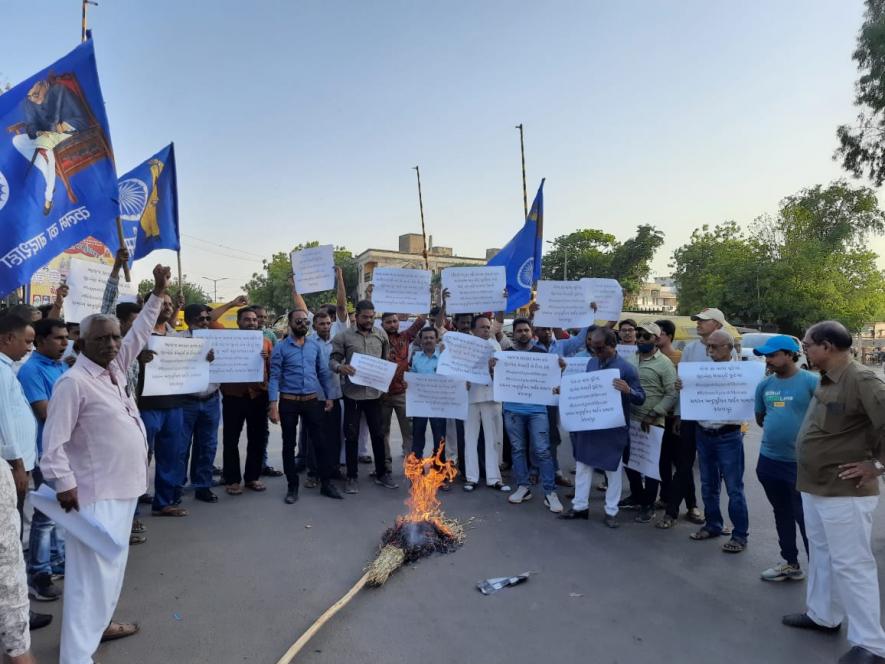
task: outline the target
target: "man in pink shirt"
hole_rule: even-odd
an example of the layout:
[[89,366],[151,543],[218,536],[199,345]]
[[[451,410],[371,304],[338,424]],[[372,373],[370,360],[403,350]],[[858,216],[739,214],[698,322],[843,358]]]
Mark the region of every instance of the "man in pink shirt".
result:
[[147,440],[145,430],[127,380],[129,365],[146,346],[161,309],[165,287],[171,275],[170,268],[157,265],[154,269],[154,297],[149,299],[123,339],[118,319],[108,314],[92,314],[81,321],[81,353],[74,366],[57,381],[48,408],[43,437],[44,449],[41,465],[45,481],[56,489],[59,504],[67,511],[77,510],[100,523],[123,549],[113,560],[109,560],[73,537],[68,538],[66,549],[66,585],[59,664],[91,664],[93,655],[106,631],[122,636],[137,632],[137,626],[110,623],[122,586],[128,554],[129,533],[138,497],[147,491]]

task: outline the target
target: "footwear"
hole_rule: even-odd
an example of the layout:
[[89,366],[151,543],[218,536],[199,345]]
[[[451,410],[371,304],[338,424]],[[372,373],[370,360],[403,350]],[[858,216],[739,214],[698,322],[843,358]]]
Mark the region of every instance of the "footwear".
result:
[[47,572],[43,572],[35,575],[31,578],[28,586],[29,596],[36,601],[48,602],[58,600],[62,595],[62,590],[53,584],[51,574]]
[[53,620],[53,615],[37,613],[30,609],[29,614],[29,629],[32,631],[47,627]]
[[499,491],[504,492],[509,492],[512,490],[510,486],[499,481],[494,484],[489,486],[489,488]]
[[644,524],[651,522],[655,515],[655,512],[653,508],[641,508],[638,514],[634,519],[635,522]]
[[697,541],[701,541],[715,538],[719,537],[722,533],[714,533],[705,527],[703,527],[690,535],[690,539]]
[[589,509],[577,510],[571,508],[558,516],[559,519],[568,520],[575,520],[580,519],[585,520],[589,520]]
[[566,477],[560,472],[555,475],[555,485],[563,487],[570,488],[574,487],[574,482],[570,479]]
[[346,480],[344,492],[347,494],[359,494],[359,487],[357,478],[349,478]]
[[374,480],[375,484],[382,486],[388,489],[396,489],[400,486],[392,480],[390,473],[386,473],[379,477],[376,476]]
[[799,581],[805,579],[806,575],[797,563],[795,565],[785,562],[783,562],[763,571],[760,576],[762,580],[773,582],[777,582],[793,580]]
[[654,504],[654,508],[657,510],[662,510],[666,508],[666,504],[663,500],[659,499],[657,499]]
[[305,481],[304,486],[305,488],[310,489],[316,488],[319,484],[318,478],[308,476]]
[[129,541],[129,546],[133,546],[141,544],[146,543],[146,536],[138,534],[130,534]]
[[210,503],[214,503],[218,502],[218,496],[213,492],[209,489],[202,488],[204,489],[197,489],[195,492],[195,499],[205,502]]
[[885,658],[878,656],[871,652],[859,646],[854,646],[839,659],[837,664],[880,664],[885,663]]
[[604,515],[603,522],[606,527],[613,529],[619,528],[620,524],[616,516]]
[[545,506],[553,513],[558,514],[562,512],[563,508],[558,495],[554,490],[545,495],[544,502]]
[[518,504],[530,500],[532,496],[531,489],[527,486],[518,486],[515,492],[508,497],[508,501],[512,504]]
[[666,515],[656,522],[655,527],[659,529],[669,529],[676,525],[677,520],[673,517],[669,515]]
[[289,490],[284,499],[285,504],[294,504],[298,499],[298,490]]
[[344,498],[340,493],[335,485],[332,482],[328,481],[322,484],[320,488],[320,494],[326,497],[334,499],[342,500]]
[[228,495],[241,495],[243,492],[241,487],[239,483],[232,483],[234,484],[229,484],[225,486],[225,490]]
[[733,537],[721,546],[723,552],[735,554],[744,551],[747,545],[745,541]]
[[271,466],[264,466],[261,471],[260,475],[267,477],[279,477],[284,474],[282,471],[278,470]]
[[147,505],[152,504],[153,500],[153,495],[149,494],[150,493],[145,493],[138,498],[138,504],[143,504]]
[[815,622],[805,613],[798,613],[796,614],[787,614],[782,617],[782,622],[784,625],[800,629],[806,629],[814,631],[819,631],[825,633],[837,633],[841,628],[841,624],[834,627],[828,627]]
[[729,536],[732,535],[733,530],[731,526],[729,525],[724,525],[722,529],[721,534],[725,536]]
[[134,519],[132,524],[131,533],[134,534],[141,534],[145,532],[146,528],[142,522],[138,519]]
[[603,480],[596,484],[595,489],[598,491],[603,492],[607,491],[608,487],[607,479],[603,479]]
[[618,502],[618,508],[622,510],[636,511],[640,509],[641,507],[640,503],[630,496],[627,497]]
[[471,482],[467,481],[462,487],[463,491],[467,492],[471,492],[475,490],[477,486],[475,482]]
[[50,212],[54,203],[50,200],[44,203],[43,213],[46,217]]
[[266,485],[262,482],[257,480],[253,480],[255,481],[246,482],[244,486],[249,489],[256,492],[262,492],[267,489]]
[[128,637],[139,632],[139,626],[135,623],[123,623],[111,622],[105,630],[102,635],[100,642],[106,642]]
[[372,464],[373,460],[371,456],[367,455],[363,455],[358,457],[358,462],[364,464]]
[[685,517],[689,522],[699,525],[705,524],[705,520],[704,516],[697,507],[695,507],[688,510]]
[[169,505],[159,510],[152,510],[152,516],[159,517],[185,517],[189,514],[186,509],[170,505]]

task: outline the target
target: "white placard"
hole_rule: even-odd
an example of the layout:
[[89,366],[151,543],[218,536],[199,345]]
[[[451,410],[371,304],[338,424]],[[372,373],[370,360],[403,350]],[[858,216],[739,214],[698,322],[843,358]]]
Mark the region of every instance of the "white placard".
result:
[[563,427],[569,432],[607,429],[625,426],[625,422],[621,394],[613,386],[613,380],[620,378],[620,372],[617,368],[563,376],[560,390],[559,411]]
[[[64,311],[65,319],[70,322],[78,322],[89,315],[101,312],[102,301],[108,279],[113,267],[101,263],[76,259],[72,258],[66,282],[69,288],[69,292],[64,302]],[[137,296],[136,284],[120,280],[118,286],[118,295],[117,302],[135,301]]]
[[539,309],[534,313],[534,327],[581,328],[591,325],[597,316],[590,307],[590,286],[584,281],[547,281],[543,280],[538,282],[536,299]]
[[379,313],[389,312],[398,313],[426,314],[430,308],[430,289],[431,275],[430,271],[424,270],[393,268],[376,268],[372,274],[373,289],[371,299],[375,307],[375,311]]
[[561,372],[556,355],[537,352],[511,351],[494,352],[496,360],[493,384],[494,400],[528,404],[555,405],[557,401],[554,389],[560,384]]
[[629,460],[627,467],[637,471],[646,477],[652,478],[660,481],[660,457],[664,431],[662,427],[650,426],[648,432],[642,430],[640,422],[631,418],[629,431],[630,439],[630,447]]
[[631,360],[637,353],[637,345],[622,344],[618,344],[616,348],[617,353],[623,358],[627,360]]
[[292,252],[290,256],[295,283],[295,287],[300,294],[304,294],[332,290],[335,286],[334,250],[333,245],[321,245],[321,246],[303,249],[299,251]]
[[142,396],[150,396],[192,394],[206,390],[209,384],[210,363],[205,359],[208,349],[207,341],[200,339],[166,336],[151,336],[147,348],[155,352],[153,359],[144,365],[144,384]]
[[372,356],[360,353],[353,353],[348,364],[356,370],[355,375],[348,377],[351,383],[376,389],[382,392],[387,392],[396,370],[398,364]]
[[562,374],[563,376],[584,373],[587,371],[587,366],[591,358],[586,356],[575,356],[562,358],[565,362],[566,366]]
[[209,329],[203,330],[193,330],[193,339],[207,339],[207,348],[214,351],[214,360],[210,365],[210,381],[214,383],[238,383],[263,382],[265,365],[261,353],[263,349],[263,333],[259,330]]
[[507,302],[504,292],[506,288],[506,266],[486,266],[484,267],[455,267],[442,269],[441,276],[442,289],[448,289],[449,293],[446,303],[446,310],[448,314],[505,311]]
[[434,374],[420,374],[412,372],[406,372],[403,376],[407,384],[406,397],[406,414],[410,417],[429,417],[466,420],[468,411],[468,394],[465,380],[449,376]]
[[755,388],[764,376],[765,364],[761,362],[733,362],[691,362],[678,364],[678,373],[683,385],[680,395],[680,415],[682,419],[697,421],[740,421],[753,419],[755,410]]
[[595,302],[597,306],[595,318],[600,320],[615,321],[619,320],[623,307],[623,290],[617,280],[601,278],[584,278],[580,280],[589,284],[591,302]]
[[491,376],[489,372],[489,360],[494,352],[494,348],[488,341],[476,336],[453,331],[449,331],[444,335],[442,342],[444,349],[439,358],[437,366],[437,374],[455,376],[474,384],[485,385],[491,384]]

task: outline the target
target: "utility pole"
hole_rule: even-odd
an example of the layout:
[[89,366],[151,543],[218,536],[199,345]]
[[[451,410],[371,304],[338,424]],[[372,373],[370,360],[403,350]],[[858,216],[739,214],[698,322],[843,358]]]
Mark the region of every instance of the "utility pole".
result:
[[528,218],[527,194],[525,160],[524,143],[524,127],[522,123],[514,127],[519,130],[520,138],[521,161],[522,173],[522,181],[524,205],[524,218]]
[[202,278],[207,280],[213,282],[213,302],[218,302],[217,293],[217,283],[220,281],[226,280],[229,278],[211,278],[203,276]]

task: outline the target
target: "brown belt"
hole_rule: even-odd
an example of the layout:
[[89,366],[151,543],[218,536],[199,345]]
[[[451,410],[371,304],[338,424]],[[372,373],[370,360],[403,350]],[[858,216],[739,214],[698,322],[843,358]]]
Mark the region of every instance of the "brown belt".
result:
[[281,393],[280,398],[284,400],[297,401],[306,401],[315,400],[317,397],[316,393],[301,395]]

